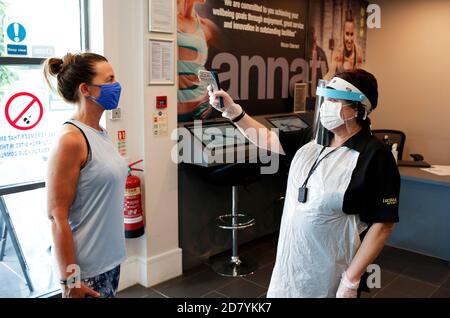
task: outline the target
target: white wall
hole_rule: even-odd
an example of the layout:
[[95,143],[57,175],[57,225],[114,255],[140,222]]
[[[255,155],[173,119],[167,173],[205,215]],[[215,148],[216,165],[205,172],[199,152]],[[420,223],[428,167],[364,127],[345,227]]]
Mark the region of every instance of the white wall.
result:
[[402,129],[408,135],[404,155],[407,159],[409,153],[422,153],[427,161],[436,164],[450,164],[450,79],[449,75],[450,67],[450,37],[447,33],[450,29],[450,1],[444,0],[419,0],[399,1],[380,0],[374,1],[380,5],[382,14],[382,28],[369,30],[366,68],[375,74],[379,83],[379,107],[372,115],[374,128]]
[[[144,158],[142,179],[146,223],[145,236],[137,239],[127,240],[127,248],[128,258],[122,268],[120,290],[136,283],[148,287],[180,275],[182,270],[181,259],[181,251],[178,247],[178,202],[177,167],[170,159],[170,154],[175,141],[170,140],[170,134],[166,137],[153,137],[152,132],[152,115],[156,109],[155,96],[168,95],[169,132],[176,128],[177,120],[176,108],[177,92],[176,85],[162,86],[148,86],[148,40],[152,37],[176,40],[176,34],[152,34],[148,32],[148,0],[125,1],[121,0],[94,0],[103,2],[103,12],[91,12],[91,19],[100,19],[103,14],[104,55],[110,60],[123,87],[123,94],[121,98],[122,119],[118,121],[107,120],[107,128],[114,142],[117,142],[117,131],[126,130],[127,134],[128,156],[127,161],[130,163]],[[94,43],[94,47],[100,47]]]
[[[177,91],[178,85],[176,71],[177,52],[176,47],[177,36],[176,31],[176,9],[173,14],[174,34],[168,34],[148,33],[148,0],[139,0],[141,4],[140,13],[144,15],[144,35],[142,39],[144,55],[143,67],[144,71],[144,119],[146,185],[146,203],[147,233],[151,233],[146,237],[147,243],[147,269],[146,286],[151,286],[182,274],[182,253],[178,246],[178,166],[171,160],[171,152],[177,142],[170,139],[170,135],[177,127]],[[148,86],[150,62],[149,58],[149,40],[151,39],[159,39],[172,40],[174,45],[174,85],[164,86]],[[168,96],[168,116],[169,120],[168,137],[154,137],[151,124],[153,115],[156,111],[156,96]],[[174,2],[174,10],[176,7],[176,0],[166,0]]]

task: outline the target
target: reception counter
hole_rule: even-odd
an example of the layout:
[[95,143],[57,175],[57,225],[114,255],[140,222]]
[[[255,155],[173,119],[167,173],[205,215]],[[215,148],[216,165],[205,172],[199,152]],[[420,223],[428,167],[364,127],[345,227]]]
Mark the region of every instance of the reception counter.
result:
[[388,245],[401,248],[442,259],[450,262],[450,176],[438,176],[422,170],[418,168],[408,167],[400,167],[401,181],[400,206],[400,222],[396,227],[388,242]]

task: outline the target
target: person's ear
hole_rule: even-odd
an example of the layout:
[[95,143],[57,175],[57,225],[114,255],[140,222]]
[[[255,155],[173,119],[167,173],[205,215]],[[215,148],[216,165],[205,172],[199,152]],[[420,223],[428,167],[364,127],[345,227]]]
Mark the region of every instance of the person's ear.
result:
[[89,86],[85,83],[81,83],[83,84],[80,84],[79,89],[79,93],[80,91],[81,96],[85,96],[86,97],[91,96],[91,94],[89,90]]

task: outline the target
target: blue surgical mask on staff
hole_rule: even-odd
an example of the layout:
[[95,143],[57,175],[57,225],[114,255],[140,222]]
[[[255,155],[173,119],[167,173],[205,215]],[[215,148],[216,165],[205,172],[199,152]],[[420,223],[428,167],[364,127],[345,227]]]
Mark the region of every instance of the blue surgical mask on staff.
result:
[[111,110],[115,109],[119,106],[119,102],[122,88],[119,81],[111,84],[93,85],[90,86],[95,86],[100,88],[100,96],[96,98],[91,96],[89,96],[91,99],[101,106],[106,110]]

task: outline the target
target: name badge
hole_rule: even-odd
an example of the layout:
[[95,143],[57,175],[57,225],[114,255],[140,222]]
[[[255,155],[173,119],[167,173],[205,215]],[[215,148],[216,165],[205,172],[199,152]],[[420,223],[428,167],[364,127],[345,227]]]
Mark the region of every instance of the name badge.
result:
[[306,203],[307,199],[308,189],[307,187],[301,187],[299,188],[298,199],[299,203]]

